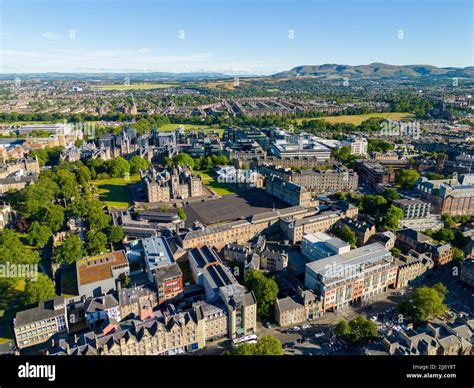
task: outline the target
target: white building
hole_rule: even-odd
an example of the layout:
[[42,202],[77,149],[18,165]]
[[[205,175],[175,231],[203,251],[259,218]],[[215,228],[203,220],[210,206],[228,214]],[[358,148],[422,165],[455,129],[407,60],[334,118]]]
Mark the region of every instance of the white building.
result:
[[346,253],[350,251],[350,244],[340,239],[323,232],[316,232],[316,233],[304,235],[302,239],[301,252],[308,260],[313,261],[318,260],[335,255]]
[[355,135],[351,135],[346,137],[342,143],[343,146],[347,146],[351,148],[351,154],[354,155],[359,155],[366,156],[368,153],[368,142],[366,138],[359,137],[353,136]]

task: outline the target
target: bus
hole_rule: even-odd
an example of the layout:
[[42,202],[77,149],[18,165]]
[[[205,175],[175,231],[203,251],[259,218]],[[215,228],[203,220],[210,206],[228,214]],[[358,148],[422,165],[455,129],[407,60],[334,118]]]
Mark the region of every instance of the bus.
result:
[[238,338],[234,339],[233,338],[232,345],[234,348],[244,343],[257,343],[257,335],[255,334],[252,334]]

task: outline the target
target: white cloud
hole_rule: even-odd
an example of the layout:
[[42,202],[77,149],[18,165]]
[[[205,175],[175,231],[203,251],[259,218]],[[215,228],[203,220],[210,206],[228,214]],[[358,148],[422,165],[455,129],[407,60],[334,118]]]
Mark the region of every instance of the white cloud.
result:
[[182,55],[162,54],[148,48],[109,50],[56,49],[44,51],[24,50],[0,50],[0,72],[7,73],[62,72],[131,72],[154,71],[181,72],[194,72],[198,71],[215,72],[230,74],[266,74],[287,67],[278,61],[268,60],[242,61],[227,57],[217,57],[208,53],[191,53]]
[[151,55],[149,49],[129,50],[105,50],[97,51],[66,49],[53,49],[46,51],[34,51],[4,50],[0,51],[2,67],[1,71],[15,69],[15,72],[76,72],[87,68],[92,69],[103,68],[112,71],[118,71],[125,68],[136,71],[151,70],[176,69],[172,71],[184,71],[193,64],[199,63],[203,66],[211,61],[212,55],[204,53],[198,53],[186,55]]
[[148,48],[142,48],[138,50],[137,49],[137,53],[142,54],[147,54],[151,52],[152,50]]
[[63,35],[51,32],[44,32],[39,35],[42,37],[42,38],[50,41],[58,41],[63,39]]

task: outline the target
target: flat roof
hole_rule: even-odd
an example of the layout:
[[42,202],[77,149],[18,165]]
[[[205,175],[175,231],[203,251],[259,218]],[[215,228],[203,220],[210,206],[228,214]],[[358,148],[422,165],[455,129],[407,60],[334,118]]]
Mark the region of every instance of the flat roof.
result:
[[310,268],[313,272],[321,274],[324,276],[327,272],[334,272],[334,265],[338,266],[342,265],[345,267],[356,267],[363,263],[387,256],[392,254],[381,244],[377,242],[350,251],[346,253],[335,255],[319,260],[307,264],[307,268]]
[[161,237],[157,237],[153,237],[145,238],[141,240],[143,248],[145,259],[150,267],[152,269],[163,266],[169,265],[175,262],[174,257],[167,242],[165,238]]
[[128,265],[128,261],[123,250],[122,250],[91,257],[87,257],[77,261],[76,264],[78,279],[78,285],[83,285],[93,283],[107,279],[112,278],[112,268],[122,265]]

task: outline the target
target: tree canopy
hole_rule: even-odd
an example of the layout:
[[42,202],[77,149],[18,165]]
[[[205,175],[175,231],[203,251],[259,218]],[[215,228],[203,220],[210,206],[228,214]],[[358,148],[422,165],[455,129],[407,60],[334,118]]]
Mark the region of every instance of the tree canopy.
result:
[[377,327],[375,323],[367,319],[363,316],[359,315],[358,317],[348,322],[344,320],[338,323],[335,328],[335,333],[336,337],[342,340],[347,343],[354,345],[359,345],[375,339],[376,339],[378,335],[377,331]]
[[30,279],[26,279],[24,294],[23,295],[25,304],[31,304],[51,299],[56,296],[54,282],[47,276],[39,272],[37,280]]
[[266,317],[270,315],[275,301],[279,292],[278,284],[272,279],[267,277],[260,271],[251,269],[245,276],[245,284],[248,289],[254,292],[257,302],[257,311],[259,315]]
[[421,287],[415,290],[411,296],[409,303],[403,302],[399,305],[402,312],[406,313],[417,323],[425,322],[430,318],[443,315],[447,310],[447,306],[443,303],[446,295],[447,295],[447,289],[441,282],[432,287]]
[[283,355],[284,353],[281,342],[276,338],[269,335],[259,338],[256,344],[245,343],[230,351],[226,352],[227,355],[237,355],[260,356],[274,356]]
[[419,178],[420,176],[419,174],[416,170],[412,169],[402,169],[396,172],[396,183],[399,187],[407,189],[412,188],[414,187],[416,182]]

